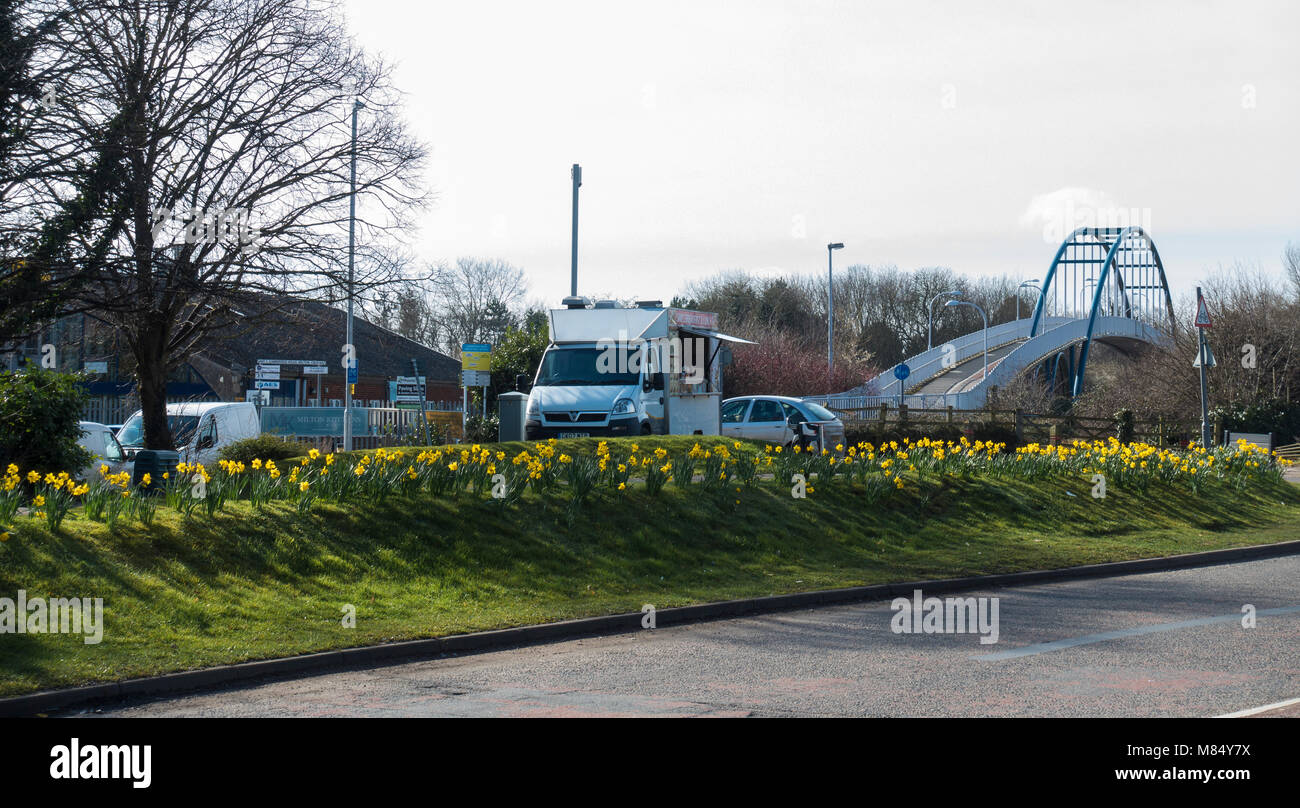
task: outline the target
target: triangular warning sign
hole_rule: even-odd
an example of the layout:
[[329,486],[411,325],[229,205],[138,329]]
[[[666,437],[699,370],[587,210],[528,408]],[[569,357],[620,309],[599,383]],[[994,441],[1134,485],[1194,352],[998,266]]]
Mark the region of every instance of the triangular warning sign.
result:
[[[1207,356],[1206,368],[1213,368],[1217,366],[1216,360],[1209,344],[1205,343],[1204,349]],[[1196,358],[1191,366],[1194,368],[1201,368],[1201,351],[1198,349]]]
[[1195,322],[1195,326],[1201,328],[1207,328],[1212,327],[1212,322],[1204,297],[1198,297],[1198,307]]

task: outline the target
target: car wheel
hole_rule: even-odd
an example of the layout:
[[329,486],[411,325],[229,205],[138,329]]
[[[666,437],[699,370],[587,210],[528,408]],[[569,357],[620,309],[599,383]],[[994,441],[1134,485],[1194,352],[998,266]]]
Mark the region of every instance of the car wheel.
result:
[[644,436],[652,435],[652,429],[650,424],[648,421],[641,424],[640,434]]

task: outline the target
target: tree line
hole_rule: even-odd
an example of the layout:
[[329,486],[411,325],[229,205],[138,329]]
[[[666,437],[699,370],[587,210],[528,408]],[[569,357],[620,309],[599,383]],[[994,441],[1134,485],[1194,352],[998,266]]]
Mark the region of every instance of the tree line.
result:
[[[925,350],[930,332],[930,305],[936,296],[948,292],[980,306],[988,316],[990,326],[1016,318],[1018,295],[1020,317],[1030,317],[1038,295],[1032,288],[1016,289],[1022,281],[1006,276],[971,279],[945,267],[926,267],[910,271],[891,265],[876,266],[856,264],[835,272],[833,285],[834,317],[833,372],[828,370],[827,347],[830,304],[826,277],[792,274],[777,276],[758,275],[734,269],[691,283],[674,299],[672,304],[718,312],[723,330],[759,343],[735,349],[735,364],[726,371],[727,395],[768,394],[809,395],[842,392],[859,385],[886,368]],[[972,307],[944,308],[942,296],[933,306],[933,340],[936,345],[981,328],[984,322]]]

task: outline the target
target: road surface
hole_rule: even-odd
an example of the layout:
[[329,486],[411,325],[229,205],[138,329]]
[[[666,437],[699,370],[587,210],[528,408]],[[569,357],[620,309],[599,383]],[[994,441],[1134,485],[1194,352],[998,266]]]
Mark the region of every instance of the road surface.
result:
[[[1300,697],[1300,556],[1210,567],[968,593],[962,597],[998,597],[999,636],[996,644],[981,644],[977,634],[905,634],[892,632],[890,603],[874,602],[705,623],[280,681],[151,702],[121,703],[104,707],[102,715],[143,716],[1217,716]],[[1243,606],[1255,608],[1256,626],[1242,627]]]
[[[909,390],[909,394],[939,395],[961,391],[966,382],[982,375],[984,368],[984,353],[981,346],[980,351],[973,356],[955,364],[943,373],[923,384]],[[990,373],[999,361],[1021,345],[1025,340],[1021,339],[1004,345],[990,347],[988,354]],[[893,383],[892,387],[887,383],[884,388],[886,393],[897,391],[897,384]]]

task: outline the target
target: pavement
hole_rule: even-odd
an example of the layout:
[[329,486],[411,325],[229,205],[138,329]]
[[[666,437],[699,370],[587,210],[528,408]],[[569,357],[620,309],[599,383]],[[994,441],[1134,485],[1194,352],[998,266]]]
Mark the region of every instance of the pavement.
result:
[[[160,700],[113,703],[89,715],[154,716],[1215,716],[1288,702],[1300,693],[1300,556],[1200,568],[964,593],[961,597],[998,598],[998,642],[984,645],[973,633],[894,633],[890,602],[874,602],[703,623],[275,681]],[[1254,609],[1255,626],[1243,627],[1243,608]],[[1283,707],[1262,714],[1295,715],[1297,710]]]

